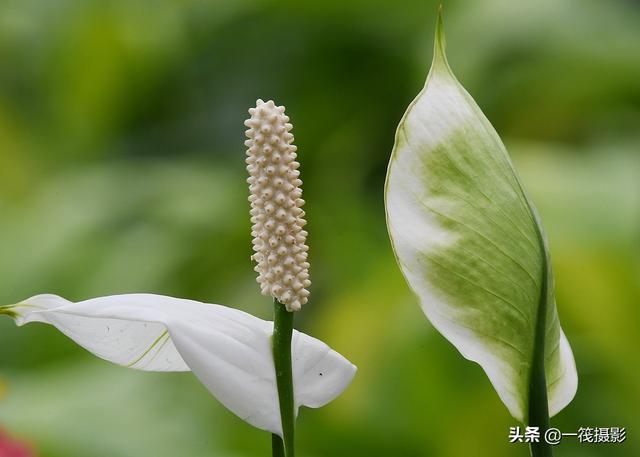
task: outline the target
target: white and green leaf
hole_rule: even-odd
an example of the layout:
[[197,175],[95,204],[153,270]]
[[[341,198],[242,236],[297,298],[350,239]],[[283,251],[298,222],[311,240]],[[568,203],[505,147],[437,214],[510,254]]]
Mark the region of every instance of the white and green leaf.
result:
[[441,15],[438,20],[432,66],[423,89],[407,110],[398,127],[388,171],[385,194],[388,229],[399,265],[408,283],[419,299],[423,311],[438,331],[454,345],[464,357],[481,365],[504,403],[515,418],[525,422],[528,415],[535,356],[544,360],[549,413],[556,414],[572,400],[577,388],[577,375],[571,349],[559,323],[553,289],[553,278],[545,238],[534,208],[525,193],[504,146],[497,133],[471,97],[453,75],[445,55]]
[[[282,431],[271,340],[273,324],[236,309],[189,300],[149,294],[131,294],[102,297],[74,303],[54,295],[38,295],[15,305],[0,307],[0,314],[10,315],[20,326],[34,321],[51,324],[78,344],[99,357],[116,364],[146,371],[192,371],[214,396],[232,412],[255,427],[280,435]],[[321,341],[294,330],[292,342],[292,357],[295,406],[320,407],[335,399],[350,383],[357,368]]]

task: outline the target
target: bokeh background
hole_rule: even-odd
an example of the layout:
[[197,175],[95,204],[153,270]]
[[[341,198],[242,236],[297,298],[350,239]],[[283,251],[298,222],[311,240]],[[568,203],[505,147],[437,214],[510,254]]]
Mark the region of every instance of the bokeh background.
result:
[[[507,443],[508,428],[515,424],[479,367],[466,361],[426,321],[396,266],[386,233],[383,203],[383,182],[397,124],[405,108],[422,87],[430,62],[436,3],[432,1],[309,0],[305,1],[85,0],[1,0],[0,9],[0,303],[12,303],[40,292],[56,293],[73,300],[123,292],[152,292],[226,304],[269,319],[271,302],[259,294],[251,267],[243,121],[257,97],[287,105],[299,149],[309,224],[313,285],[311,302],[297,318],[297,327],[329,343],[360,367],[355,382],[337,401],[320,410],[302,410],[296,437],[300,456],[526,456],[526,446]],[[587,445],[568,439],[557,450],[557,456],[640,456],[640,3],[629,0],[445,1],[448,54],[453,69],[503,137],[526,186],[538,208],[550,240],[560,316],[576,358],[581,383],[575,400],[551,422],[567,433],[581,426],[627,427],[625,444]],[[0,441],[19,440],[39,457],[253,456],[269,454],[270,437],[225,411],[190,374],[147,374],[113,366],[90,356],[51,327],[35,324],[19,329],[6,317],[0,325]]]

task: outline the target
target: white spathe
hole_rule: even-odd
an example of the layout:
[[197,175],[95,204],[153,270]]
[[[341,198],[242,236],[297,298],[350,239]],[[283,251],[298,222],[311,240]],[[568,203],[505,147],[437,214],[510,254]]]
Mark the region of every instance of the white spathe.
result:
[[437,330],[455,346],[464,357],[481,365],[503,402],[515,419],[524,422],[530,421],[532,379],[536,357],[542,352],[549,413],[552,417],[570,403],[577,391],[578,375],[570,345],[560,325],[553,288],[553,275],[545,236],[533,205],[526,194],[500,137],[472,98],[457,80],[446,60],[441,12],[437,23],[433,63],[424,87],[408,108],[398,127],[386,181],[385,204],[389,234],[398,263],[409,285],[416,295],[425,314]]
[[[148,371],[192,371],[214,396],[232,412],[253,426],[280,435],[282,431],[271,342],[273,322],[263,320],[242,311],[219,305],[150,294],[128,294],[96,298],[75,303],[54,295],[38,295],[0,311],[13,316],[18,326],[34,321],[51,324],[77,343],[97,356],[120,365]],[[294,330],[292,345],[293,380],[296,411],[301,406],[316,408],[325,405],[337,397],[350,383],[356,373],[356,367],[321,341]]]

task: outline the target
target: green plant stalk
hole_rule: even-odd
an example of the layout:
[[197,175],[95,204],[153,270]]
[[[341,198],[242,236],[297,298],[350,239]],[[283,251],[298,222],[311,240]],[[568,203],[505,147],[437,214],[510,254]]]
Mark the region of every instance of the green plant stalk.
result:
[[278,435],[274,434],[272,434],[272,457],[285,457],[284,444],[282,440]]
[[272,439],[272,451],[274,457],[294,457],[294,427],[295,423],[293,381],[292,376],[291,342],[292,338],[294,313],[287,311],[286,307],[276,299],[274,299],[274,330],[272,339],[274,360],[281,418],[283,434],[282,440],[275,434]]
[[548,259],[545,259],[543,263],[540,300],[540,305],[538,310],[535,334],[535,345],[530,382],[529,397],[529,407],[528,422],[530,426],[539,427],[540,434],[540,438],[539,442],[530,444],[531,457],[553,457],[552,446],[545,441],[545,433],[550,427],[545,369],[545,341],[547,302],[548,300]]
[[[531,443],[530,451],[532,457],[553,457],[551,445],[546,442],[544,438],[545,434],[550,425],[548,407],[546,380],[544,369],[544,362],[540,363],[536,362],[533,367],[530,390],[529,414],[528,421],[530,426],[538,427],[540,432],[540,440],[536,443]],[[540,357],[536,356],[536,359]]]

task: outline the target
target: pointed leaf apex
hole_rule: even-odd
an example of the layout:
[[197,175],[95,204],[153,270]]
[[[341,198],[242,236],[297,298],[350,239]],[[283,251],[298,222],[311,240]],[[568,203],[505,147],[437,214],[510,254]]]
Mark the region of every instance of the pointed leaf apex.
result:
[[449,70],[449,66],[446,57],[445,49],[446,45],[443,16],[443,4],[439,4],[435,30],[434,51],[432,66],[434,68],[443,66]]
[[0,306],[0,315],[6,315],[10,317],[15,319],[18,315],[13,308],[17,305],[6,305],[4,306]]

